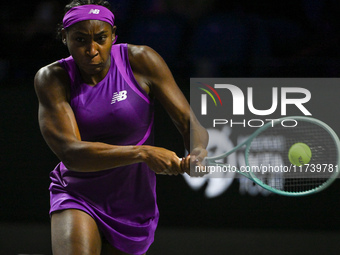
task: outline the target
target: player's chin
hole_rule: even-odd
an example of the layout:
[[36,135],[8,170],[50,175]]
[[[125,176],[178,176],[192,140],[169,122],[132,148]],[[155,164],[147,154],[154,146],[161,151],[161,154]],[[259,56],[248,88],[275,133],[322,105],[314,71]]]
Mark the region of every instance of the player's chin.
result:
[[103,66],[101,65],[91,65],[87,66],[83,69],[86,73],[90,75],[94,75],[98,74],[103,71]]
[[81,60],[83,61],[78,61],[78,65],[81,70],[89,74],[93,73],[97,73],[102,71],[104,69],[104,65],[103,61],[94,62],[86,60]]

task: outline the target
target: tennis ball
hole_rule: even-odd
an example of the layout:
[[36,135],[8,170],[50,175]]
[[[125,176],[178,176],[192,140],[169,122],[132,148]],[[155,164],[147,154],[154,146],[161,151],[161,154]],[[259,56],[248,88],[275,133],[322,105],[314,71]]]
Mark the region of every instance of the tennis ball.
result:
[[294,143],[289,150],[288,155],[289,160],[293,165],[300,166],[309,163],[310,159],[311,161],[312,153],[310,147],[304,143]]

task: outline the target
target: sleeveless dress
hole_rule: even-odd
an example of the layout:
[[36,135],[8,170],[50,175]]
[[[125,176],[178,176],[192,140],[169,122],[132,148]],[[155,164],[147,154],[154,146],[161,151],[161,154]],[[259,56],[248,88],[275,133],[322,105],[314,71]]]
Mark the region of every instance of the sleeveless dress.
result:
[[[156,177],[154,172],[149,169],[144,162],[97,172],[77,172],[68,170],[61,161],[50,174],[50,214],[58,210],[71,209],[78,209],[84,211],[94,218],[100,230],[111,245],[129,254],[142,254],[146,252],[154,239],[154,233],[157,226],[159,215],[156,199]],[[154,114],[153,103],[145,92],[138,84],[134,77],[128,58],[127,44],[112,45],[111,58],[111,66],[105,78],[93,87],[83,83],[76,65],[72,56],[59,61],[68,73],[71,81],[71,100],[70,104],[74,112],[81,136],[83,141],[101,142],[116,145],[153,145],[153,122]]]

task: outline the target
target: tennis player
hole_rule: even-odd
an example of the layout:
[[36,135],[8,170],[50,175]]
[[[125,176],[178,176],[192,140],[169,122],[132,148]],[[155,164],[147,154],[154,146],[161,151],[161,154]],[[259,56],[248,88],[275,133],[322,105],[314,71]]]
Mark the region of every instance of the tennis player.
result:
[[[156,184],[156,174],[178,175],[189,171],[190,164],[199,164],[206,155],[207,133],[190,112],[189,104],[176,84],[172,75],[163,59],[150,47],[125,44],[114,44],[116,37],[113,14],[107,1],[97,0],[87,1],[75,0],[66,6],[61,30],[62,40],[70,52],[70,56],[42,68],[37,72],[34,82],[39,104],[39,122],[42,135],[51,149],[61,161],[51,173],[50,198],[50,207],[53,255],[82,254],[145,254],[154,239],[154,234],[159,218],[155,192]],[[194,148],[190,155],[181,160],[174,152],[153,145],[154,99],[160,100],[181,134],[187,149]]]

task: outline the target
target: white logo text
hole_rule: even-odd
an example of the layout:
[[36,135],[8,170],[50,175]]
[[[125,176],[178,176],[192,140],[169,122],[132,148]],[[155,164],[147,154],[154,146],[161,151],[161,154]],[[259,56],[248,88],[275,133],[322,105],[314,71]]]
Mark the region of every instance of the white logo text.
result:
[[118,102],[127,99],[127,91],[125,90],[122,91],[113,93],[113,95],[111,103],[112,104],[116,103],[118,100]]

